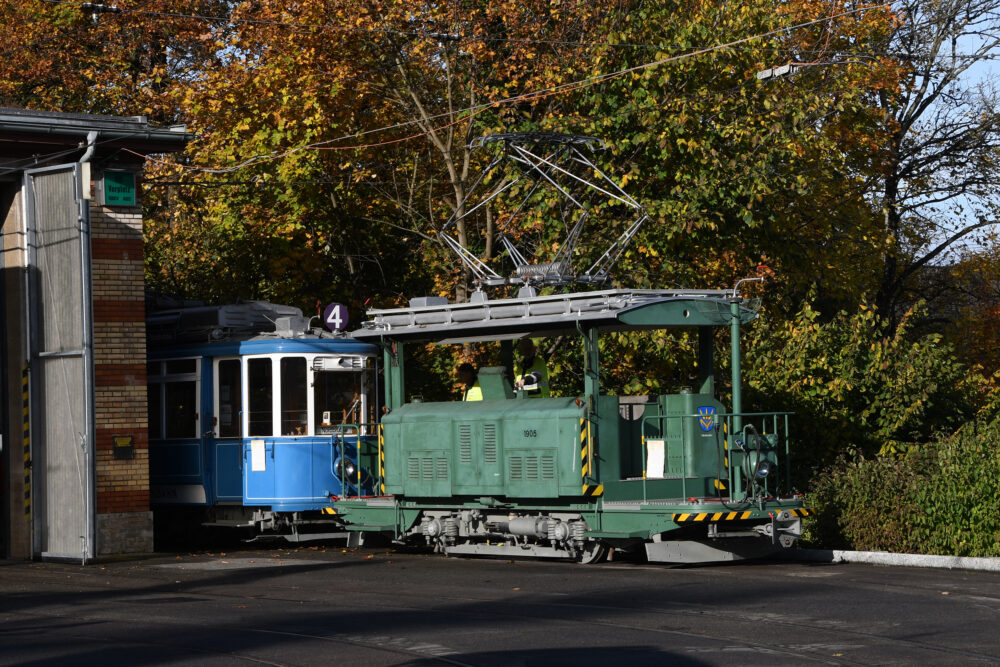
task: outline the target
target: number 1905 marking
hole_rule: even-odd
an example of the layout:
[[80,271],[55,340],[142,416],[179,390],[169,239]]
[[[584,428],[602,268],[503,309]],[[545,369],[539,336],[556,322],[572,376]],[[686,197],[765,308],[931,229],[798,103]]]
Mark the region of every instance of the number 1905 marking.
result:
[[537,436],[537,430],[535,429],[525,429],[523,432],[525,438],[536,438]]

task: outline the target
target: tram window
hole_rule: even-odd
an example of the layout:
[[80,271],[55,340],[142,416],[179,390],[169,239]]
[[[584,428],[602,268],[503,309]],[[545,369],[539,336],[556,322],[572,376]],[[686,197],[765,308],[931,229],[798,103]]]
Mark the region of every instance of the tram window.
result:
[[240,437],[240,414],[242,410],[241,375],[240,361],[236,359],[220,361],[218,365],[218,411],[218,433],[220,438],[235,437]]
[[249,436],[273,436],[273,401],[272,368],[271,359],[250,359],[248,363],[249,417]]
[[193,359],[183,359],[179,360],[171,360],[166,362],[166,375],[187,374],[197,373],[197,360]]
[[182,359],[178,360],[156,361],[147,362],[148,431],[150,439],[177,438],[197,438],[199,431],[199,402],[198,359]]
[[281,359],[281,429],[282,435],[306,435],[308,426],[307,410],[306,361],[304,357],[286,357]]
[[166,438],[192,438],[198,436],[197,385],[196,381],[177,381],[164,383],[163,388],[165,414]]
[[154,439],[159,439],[163,437],[162,426],[163,422],[162,417],[162,406],[161,389],[162,385],[158,383],[148,383],[147,388],[148,414],[148,428],[149,438]]
[[319,434],[328,434],[333,432],[333,427],[345,423],[357,424],[364,421],[361,405],[361,373],[351,372],[333,372],[325,371],[316,373],[314,382],[315,432]]

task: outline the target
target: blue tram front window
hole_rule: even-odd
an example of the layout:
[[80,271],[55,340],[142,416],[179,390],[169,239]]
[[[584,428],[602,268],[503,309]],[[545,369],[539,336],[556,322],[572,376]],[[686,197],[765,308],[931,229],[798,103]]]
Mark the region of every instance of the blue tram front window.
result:
[[218,362],[218,434],[220,438],[233,438],[240,437],[240,416],[242,409],[241,378],[241,368],[239,359],[231,359]]
[[306,377],[307,373],[306,359],[302,357],[285,357],[280,360],[281,374],[281,435],[306,435],[308,426]]
[[248,364],[248,399],[249,417],[248,436],[273,436],[273,408],[272,404],[273,392],[271,359],[249,359]]
[[324,371],[316,373],[314,381],[315,430],[317,434],[333,433],[333,427],[342,424],[360,424],[366,421],[362,409],[362,374],[355,372],[334,372]]

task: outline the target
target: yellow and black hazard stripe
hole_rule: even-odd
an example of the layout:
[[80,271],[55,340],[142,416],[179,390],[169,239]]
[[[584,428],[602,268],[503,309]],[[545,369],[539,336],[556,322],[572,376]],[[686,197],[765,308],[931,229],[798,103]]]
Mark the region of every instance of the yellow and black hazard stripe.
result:
[[385,462],[384,439],[384,428],[382,424],[379,424],[377,431],[378,457],[379,495],[385,495]]
[[31,516],[31,450],[30,427],[30,403],[29,380],[29,371],[26,365],[22,371],[23,431],[23,454],[24,476],[23,494],[24,502],[24,517],[29,520]]
[[[697,522],[715,522],[720,521],[743,520],[751,518],[753,512],[749,510],[745,511],[690,513],[673,514],[672,518],[676,523]],[[786,513],[791,517],[802,517],[809,516],[815,513],[813,509],[809,508],[802,508],[800,509],[795,509],[777,510]]]
[[335,515],[337,514],[336,510],[332,507],[328,507],[321,510],[323,514],[331,515]]
[[709,512],[705,513],[689,513],[673,514],[673,520],[678,523],[693,522],[740,520],[744,520],[750,518],[753,513],[750,509],[745,511],[721,512],[713,513]]
[[591,475],[590,466],[592,441],[591,426],[590,421],[585,418],[580,418],[580,446],[582,483],[582,495],[585,497],[594,497],[602,495],[604,488],[602,484],[591,484],[587,482]]
[[722,419],[723,443],[723,460],[725,479],[715,479],[713,483],[715,489],[720,492],[726,491],[728,487],[729,465],[728,430],[728,422]]

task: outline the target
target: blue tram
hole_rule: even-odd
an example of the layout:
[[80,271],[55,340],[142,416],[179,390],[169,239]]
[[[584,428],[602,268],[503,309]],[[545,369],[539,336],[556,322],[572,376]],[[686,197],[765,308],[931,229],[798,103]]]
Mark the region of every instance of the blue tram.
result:
[[148,357],[147,380],[151,503],[160,525],[183,526],[174,519],[195,520],[207,526],[243,527],[258,535],[281,535],[292,541],[325,538],[344,533],[332,507],[335,498],[371,495],[377,445],[374,424],[378,400],[375,346],[314,328],[298,309],[259,301],[219,307],[199,306],[152,310],[147,320]]

